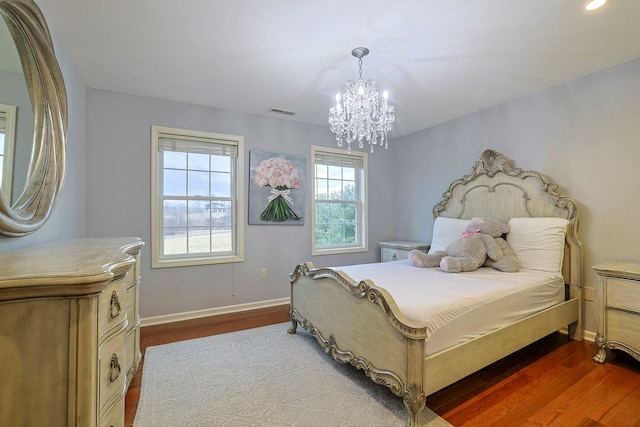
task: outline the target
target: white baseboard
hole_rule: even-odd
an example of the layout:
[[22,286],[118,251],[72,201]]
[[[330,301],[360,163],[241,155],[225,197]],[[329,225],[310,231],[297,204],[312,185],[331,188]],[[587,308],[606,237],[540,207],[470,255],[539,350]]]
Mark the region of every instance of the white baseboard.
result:
[[[583,340],[593,342],[595,342],[595,339],[596,333],[592,331],[588,331],[586,330],[584,331],[583,332]],[[563,328],[558,331],[563,334],[568,335],[568,331],[567,328]]]
[[595,342],[596,332],[590,331],[585,330],[583,333],[583,339],[587,341],[594,342]]
[[188,320],[218,315],[271,307],[290,303],[290,297],[263,301],[208,309],[177,313],[165,315],[146,317],[141,319],[141,327],[163,324]]

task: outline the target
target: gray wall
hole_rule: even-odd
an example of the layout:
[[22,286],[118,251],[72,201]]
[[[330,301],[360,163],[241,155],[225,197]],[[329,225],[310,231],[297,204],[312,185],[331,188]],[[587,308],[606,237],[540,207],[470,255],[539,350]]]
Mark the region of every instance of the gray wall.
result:
[[[587,286],[597,287],[597,276],[590,266],[609,260],[640,261],[640,228],[635,225],[640,213],[638,166],[640,153],[640,59],[489,109],[409,135],[395,142],[397,183],[409,191],[396,192],[396,205],[404,207],[397,223],[397,238],[430,240],[433,222],[431,208],[442,199],[442,195],[451,181],[471,172],[471,166],[485,148],[495,148],[514,160],[517,167],[539,171],[560,185],[559,192],[569,195],[579,203],[579,235],[584,247],[583,283]],[[587,302],[585,306],[586,330],[595,331],[597,314],[595,303]]]
[[6,238],[0,237],[0,252],[5,252],[17,249],[25,248],[38,244],[85,236],[85,202],[86,198],[85,177],[85,133],[86,88],[63,47],[58,41],[54,32],[52,31],[56,55],[62,71],[68,97],[69,118],[67,131],[66,162],[67,167],[64,185],[60,199],[51,217],[42,228],[29,236],[18,238]]
[[[232,264],[150,269],[150,246],[143,251],[140,309],[142,317],[171,314],[289,297],[288,275],[298,262],[311,261],[317,266],[343,265],[378,261],[379,257],[377,241],[394,237],[393,211],[388,201],[394,187],[395,150],[379,151],[369,156],[370,171],[369,178],[369,251],[365,253],[311,257],[310,198],[310,145],[334,146],[334,137],[327,128],[300,124],[294,122],[93,89],[87,89],[87,235],[92,237],[137,235],[150,244],[150,127],[156,125],[245,136],[245,188],[249,180],[248,160],[250,150],[261,150],[306,157],[308,170],[306,208],[307,216],[304,226],[245,225],[245,262]],[[260,268],[268,268],[268,279],[260,279]]]

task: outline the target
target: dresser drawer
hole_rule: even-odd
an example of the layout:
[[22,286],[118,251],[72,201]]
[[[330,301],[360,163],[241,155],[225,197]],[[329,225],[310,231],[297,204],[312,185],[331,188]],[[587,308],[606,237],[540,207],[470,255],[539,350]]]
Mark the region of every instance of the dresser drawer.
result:
[[124,398],[122,397],[111,407],[107,411],[106,413],[102,415],[100,420],[99,427],[124,427],[124,419],[125,411]]
[[127,365],[126,361],[125,338],[125,331],[123,331],[108,339],[101,347],[99,351],[99,407],[101,411],[112,401],[123,396]]
[[640,300],[637,296],[640,292],[640,283],[637,281],[619,278],[608,277],[610,278],[606,278],[606,301],[607,307],[612,307],[624,309],[640,313]]
[[608,344],[612,341],[621,343],[633,349],[640,349],[640,316],[631,313],[613,310],[608,310],[606,314],[606,339]]
[[98,326],[99,336],[103,336],[112,329],[119,326],[126,318],[127,305],[126,296],[126,284],[123,277],[112,282],[99,296],[98,315]]

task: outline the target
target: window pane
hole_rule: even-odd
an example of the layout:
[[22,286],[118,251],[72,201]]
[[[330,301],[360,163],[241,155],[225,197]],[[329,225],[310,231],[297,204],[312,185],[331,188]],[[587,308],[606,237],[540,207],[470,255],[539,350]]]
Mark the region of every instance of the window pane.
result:
[[338,179],[342,179],[342,167],[336,166],[328,166],[328,176],[329,178]]
[[185,227],[187,224],[187,210],[186,201],[177,201],[165,200],[163,206],[163,216],[164,220],[163,223],[165,228],[170,227]]
[[186,169],[186,161],[187,157],[186,153],[169,151],[163,151],[163,164],[165,168]]
[[357,239],[356,238],[356,225],[354,224],[346,224],[344,227],[344,239],[345,239],[344,243],[347,244],[351,244],[356,243]]
[[319,224],[316,228],[316,243],[315,241],[316,246],[324,246],[329,245],[330,241],[329,240],[329,226],[325,224],[323,225]]
[[211,196],[218,197],[231,197],[231,174],[227,173],[212,172],[210,175],[211,183]]
[[330,211],[329,204],[325,203],[317,203],[316,206],[316,224],[325,224],[329,223],[330,219]]
[[350,181],[345,181],[347,182],[343,182],[343,200],[356,200],[355,188],[354,183]]
[[355,224],[357,221],[357,205],[354,203],[344,204],[344,222],[347,223]]
[[343,230],[343,225],[341,224],[334,224],[332,225],[331,225],[329,230],[330,236],[330,243],[335,245],[336,244],[340,244],[347,243],[344,241]]
[[163,196],[185,196],[187,187],[186,180],[186,171],[169,169],[165,169],[163,177]]
[[331,207],[331,221],[329,221],[333,224],[339,224],[344,222],[344,205],[342,204],[332,204]]
[[212,226],[217,227],[232,227],[232,215],[231,202],[215,201],[211,203],[211,222]]
[[209,173],[202,171],[188,171],[188,196],[194,196],[209,197]]
[[324,200],[328,199],[328,181],[325,179],[317,179],[316,182],[316,198]]
[[211,237],[212,251],[217,252],[230,252],[233,250],[232,241],[232,233],[230,227],[223,228],[213,227]]
[[209,171],[209,160],[210,156],[208,154],[192,153],[188,153],[188,169],[192,170]]
[[325,165],[316,165],[316,177],[319,178],[326,178],[328,177],[327,166]]
[[164,255],[179,255],[187,253],[187,228],[165,228],[164,241]]
[[343,179],[345,180],[349,180],[354,181],[355,179],[355,169],[353,168],[343,168]]
[[210,222],[210,217],[209,213],[206,209],[208,203],[204,201],[200,200],[188,200],[188,227],[196,227],[209,226]]
[[328,185],[329,199],[335,200],[339,200],[342,199],[342,181],[338,180],[336,180],[330,179],[332,180],[328,180]]
[[190,227],[188,232],[189,236],[188,242],[189,248],[188,253],[205,253],[210,252],[211,244],[211,239],[210,232],[209,228],[201,227]]
[[211,158],[211,170],[221,172],[231,172],[231,157],[226,156],[212,155]]

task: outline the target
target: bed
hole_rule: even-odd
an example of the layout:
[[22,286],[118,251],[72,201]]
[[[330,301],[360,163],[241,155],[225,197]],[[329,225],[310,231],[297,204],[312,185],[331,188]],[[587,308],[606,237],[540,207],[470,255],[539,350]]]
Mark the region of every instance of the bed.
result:
[[[471,173],[451,183],[442,200],[433,208],[434,230],[431,250],[437,250],[459,234],[460,228],[472,217],[492,217],[511,224],[507,240],[515,249],[521,264],[520,273],[504,273],[485,267],[471,273],[449,274],[439,270],[413,267],[408,260],[318,269],[311,262],[299,263],[291,274],[290,333],[295,333],[299,325],[309,331],[332,359],[360,368],[374,382],[385,386],[402,399],[408,412],[407,426],[418,426],[427,396],[553,332],[565,329],[571,339],[581,340],[581,245],[577,235],[578,223],[577,205],[572,199],[557,192],[557,186],[539,173],[515,167],[513,161],[497,151],[488,149],[473,165]],[[454,290],[449,299],[443,297],[445,288]],[[426,301],[433,308],[425,308],[418,304]]]

